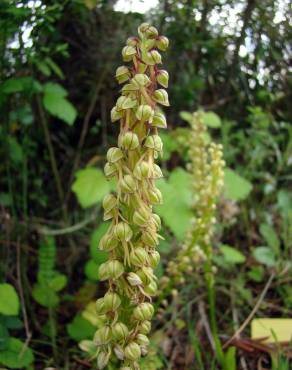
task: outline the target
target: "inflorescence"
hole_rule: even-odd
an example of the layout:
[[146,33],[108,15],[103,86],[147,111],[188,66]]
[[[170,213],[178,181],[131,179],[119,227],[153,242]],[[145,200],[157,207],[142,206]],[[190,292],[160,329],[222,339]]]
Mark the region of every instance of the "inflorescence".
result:
[[165,51],[169,43],[166,37],[158,35],[157,29],[144,22],[138,29],[139,37],[130,37],[122,51],[122,57],[125,62],[133,62],[132,66],[122,66],[116,69],[116,78],[119,84],[125,83],[121,90],[121,94],[111,112],[111,121],[120,121],[120,133],[118,139],[118,146],[110,148],[107,153],[107,162],[104,169],[106,178],[116,178],[116,194],[110,193],[103,199],[104,221],[111,220],[109,228],[100,241],[99,249],[109,252],[109,259],[99,267],[99,280],[108,282],[108,292],[96,302],[97,314],[103,319],[104,325],[96,331],[93,342],[96,349],[98,368],[103,370],[112,360],[122,370],[139,369],[139,358],[147,354],[149,340],[147,336],[151,328],[151,319],[154,313],[154,308],[151,301],[157,290],[157,279],[152,270],[159,264],[160,256],[156,249],[160,237],[158,233],[161,226],[161,221],[158,215],[153,212],[153,205],[161,204],[162,196],[154,181],[162,177],[162,171],[154,161],[162,152],[163,145],[157,129],[167,127],[166,118],[156,104],[169,107],[168,95],[165,89],[168,85],[168,72],[157,68],[161,61],[161,56],[158,50]]

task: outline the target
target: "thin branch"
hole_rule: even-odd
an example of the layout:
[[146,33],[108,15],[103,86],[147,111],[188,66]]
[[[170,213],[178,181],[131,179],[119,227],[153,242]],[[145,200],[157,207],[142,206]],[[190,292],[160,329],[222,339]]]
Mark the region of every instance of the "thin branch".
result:
[[258,310],[264,299],[268,290],[270,287],[273,280],[275,276],[275,273],[273,272],[270,277],[263,290],[256,304],[251,312],[240,327],[239,328],[226,343],[222,346],[223,349],[227,348],[232,341],[237,338],[240,334],[246,327],[252,319]]

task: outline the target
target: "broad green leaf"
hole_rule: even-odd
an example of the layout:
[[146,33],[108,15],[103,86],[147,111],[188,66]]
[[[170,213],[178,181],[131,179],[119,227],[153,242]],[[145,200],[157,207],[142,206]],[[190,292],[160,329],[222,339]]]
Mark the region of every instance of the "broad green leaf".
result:
[[66,98],[67,92],[61,85],[53,83],[47,83],[44,88],[43,104],[47,111],[54,116],[55,116],[70,125],[73,125],[77,115],[77,112],[75,108]]
[[0,284],[0,313],[4,315],[10,316],[17,315],[19,311],[19,299],[17,293],[15,289],[12,285],[5,283],[4,284]]
[[172,152],[176,151],[178,147],[178,143],[176,141],[170,134],[165,132],[161,132],[160,135],[161,138],[163,142],[163,160],[167,161],[170,157]]
[[78,342],[85,339],[92,339],[93,336],[96,330],[96,329],[89,321],[85,319],[80,315],[76,315],[71,323],[67,324],[67,331],[70,337],[76,341]]
[[190,123],[192,120],[192,114],[189,112],[185,111],[181,111],[179,114],[180,118]]
[[226,168],[224,172],[224,194],[226,198],[236,201],[239,201],[247,198],[252,189],[252,184],[244,178],[242,177],[231,169],[230,168]]
[[285,216],[290,212],[292,212],[292,192],[290,191],[284,190],[280,190],[277,194],[277,203],[278,207],[281,211],[284,216]]
[[34,356],[32,350],[27,347],[26,348],[24,343],[18,339],[11,336],[8,341],[7,349],[0,351],[0,364],[4,365],[11,369],[22,369],[32,364],[34,360]]
[[16,316],[0,316],[0,323],[4,324],[8,329],[21,329],[23,326],[23,322]]
[[87,208],[92,206],[100,202],[103,198],[110,190],[109,184],[106,179],[102,171],[100,169],[89,167],[84,169],[80,170],[76,173],[76,179],[72,186],[72,191],[75,193],[80,204],[83,208]]
[[42,87],[38,81],[29,76],[25,77],[11,78],[2,83],[1,87],[0,85],[0,91],[5,94],[11,94],[24,91],[28,91],[29,93],[34,92],[40,92],[42,89]]
[[61,290],[66,286],[67,282],[67,278],[65,275],[57,273],[51,280],[49,283],[50,288],[51,288],[56,292],[60,291]]
[[191,202],[191,190],[190,192],[191,176],[187,172],[180,168],[176,168],[172,173],[168,181],[163,179],[158,182],[158,186],[162,192],[163,196],[163,204],[157,207],[156,211],[162,218],[164,222],[172,231],[178,240],[184,240],[185,234],[190,224],[190,220],[193,214],[190,206]]
[[33,288],[32,293],[33,298],[41,305],[45,307],[56,307],[59,303],[59,298],[55,291],[47,286],[45,285],[36,284]]
[[213,128],[217,128],[221,127],[221,120],[219,116],[216,113],[212,112],[202,112],[203,120],[204,124],[209,127]]
[[56,96],[60,98],[66,97],[68,94],[68,93],[60,84],[48,82],[44,86],[44,94],[51,94]]
[[87,277],[89,279],[93,281],[97,281],[99,280],[98,273],[100,264],[96,263],[93,259],[89,259],[85,265],[84,271],[85,269],[85,274]]
[[261,263],[269,267],[273,267],[276,263],[274,251],[271,248],[263,246],[262,247],[258,247],[253,251],[253,255],[257,262]]
[[275,252],[276,253],[278,253],[280,248],[280,241],[274,229],[271,225],[267,224],[261,224],[260,227],[260,232],[263,237],[270,248],[271,247]]
[[103,251],[98,248],[100,239],[101,239],[106,232],[109,226],[109,223],[102,223],[92,234],[90,244],[90,254],[93,260],[99,265],[107,260],[109,254],[105,251]]
[[244,263],[246,259],[244,255],[239,251],[235,248],[228,245],[222,245],[220,248],[220,250],[223,254],[225,261],[231,264],[239,264]]

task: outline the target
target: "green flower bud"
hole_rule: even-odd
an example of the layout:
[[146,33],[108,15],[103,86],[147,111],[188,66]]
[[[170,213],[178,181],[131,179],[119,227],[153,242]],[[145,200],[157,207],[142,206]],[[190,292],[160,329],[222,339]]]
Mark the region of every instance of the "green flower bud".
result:
[[130,342],[125,348],[124,353],[126,358],[132,361],[137,361],[141,356],[141,352],[140,347],[137,343],[133,342]]
[[132,83],[133,84],[139,88],[143,86],[148,86],[151,82],[151,81],[147,75],[142,73],[139,73],[134,76],[131,81]]
[[119,360],[123,361],[125,356],[124,355],[124,351],[122,347],[123,346],[121,346],[118,344],[116,344],[113,350],[114,350],[114,352],[116,356]]
[[148,51],[153,48],[156,42],[157,41],[153,39],[149,39],[145,41],[144,46],[147,51]]
[[138,42],[139,44],[139,39],[136,37],[129,37],[127,40],[126,44],[129,46],[133,46],[133,47],[137,46]]
[[144,290],[149,296],[153,296],[156,295],[158,289],[157,285],[155,281],[151,281],[144,289]]
[[147,302],[143,302],[133,309],[133,318],[138,321],[151,320],[152,317],[154,313],[154,309],[152,305],[151,304]]
[[136,210],[133,215],[133,222],[137,225],[142,227],[146,226],[149,221],[150,217],[150,211],[145,208],[141,208],[137,210]]
[[123,115],[121,111],[117,111],[117,110],[116,106],[114,106],[111,111],[111,122],[113,122],[117,121],[122,118]]
[[152,26],[145,22],[146,23],[142,23],[138,28],[138,33],[141,38],[142,38],[145,36],[148,38],[154,38],[158,36],[158,32],[156,28]]
[[142,346],[148,346],[150,342],[149,341],[149,340],[146,335],[142,334],[138,334],[136,338],[137,343]]
[[121,241],[129,242],[132,237],[133,233],[130,227],[127,223],[123,222],[121,222],[117,224],[114,229],[114,234],[117,239]]
[[111,311],[116,311],[119,306],[120,306],[121,302],[121,300],[118,294],[116,293],[111,292],[107,292],[104,297],[104,304],[106,311],[106,312]]
[[106,163],[105,168],[104,166],[104,170],[105,176],[109,178],[114,176],[116,174],[117,170],[117,168],[113,165],[109,163]]
[[162,113],[158,112],[156,112],[153,117],[152,124],[151,122],[152,126],[160,128],[166,128],[167,126],[166,120],[164,115]]
[[161,104],[162,105],[167,106],[171,105],[169,103],[167,91],[163,89],[158,89],[157,91],[156,89],[153,95],[153,100],[157,101],[156,102]]
[[[148,66],[147,65],[143,63],[139,63],[138,68],[138,72],[141,73],[145,73],[146,70]],[[150,83],[150,80],[149,81]]]
[[129,333],[128,327],[123,323],[122,322],[118,322],[112,326],[112,334],[113,336],[116,341],[125,340],[127,337]]
[[119,84],[120,84],[128,80],[129,79],[131,74],[130,73],[129,69],[125,66],[121,66],[117,68],[115,76]]
[[140,267],[147,263],[148,259],[148,254],[145,249],[141,247],[136,247],[130,254],[130,261],[132,265]]
[[155,164],[153,166],[153,170],[152,177],[155,179],[162,178],[163,176],[163,174],[159,166]]
[[143,121],[143,122],[148,121],[149,121],[151,124],[154,113],[154,111],[150,105],[149,105],[144,104],[139,106],[136,112],[136,115],[137,119]]
[[148,64],[151,65],[160,64],[162,63],[162,59],[160,53],[156,50],[152,50],[146,54],[145,59],[144,61]]
[[96,310],[98,315],[104,314],[106,311],[104,303],[104,298],[99,298],[98,300],[97,298],[96,305]]
[[156,228],[156,230],[160,230],[161,226],[161,221],[160,217],[156,214],[152,214],[152,220]]
[[139,145],[139,141],[138,137],[135,133],[131,132],[127,132],[127,133],[123,135],[121,142],[123,147],[124,148],[128,150],[132,150],[136,149]]
[[168,87],[169,75],[167,71],[165,70],[159,70],[156,76],[157,82],[162,86],[166,88]]
[[91,354],[95,352],[96,352],[96,345],[93,341],[87,340],[83,340],[78,344],[80,349],[85,352],[87,352]]
[[109,251],[117,247],[118,243],[118,240],[117,240],[112,236],[108,234],[105,234],[101,239],[99,243],[99,249],[105,251]]
[[107,159],[109,163],[115,163],[122,159],[124,155],[121,149],[116,147],[113,147],[109,149],[107,153]]
[[142,285],[142,281],[140,277],[135,273],[134,272],[130,272],[127,276],[127,279],[130,285],[133,286],[140,286]]
[[142,235],[142,241],[148,246],[152,247],[156,247],[158,244],[158,238],[156,233],[145,230]]
[[139,86],[135,85],[137,84],[131,83],[127,83],[129,84],[125,84],[122,89],[122,94],[124,95],[128,95],[129,93],[136,92],[138,89],[139,91]]
[[150,332],[151,328],[151,322],[149,321],[142,321],[138,328],[139,332],[146,335],[147,334]]
[[141,162],[136,164],[136,165],[133,172],[134,176],[139,180],[142,180],[142,178],[150,178],[152,170],[150,165],[148,162],[144,161]]
[[119,113],[119,111],[133,108],[137,105],[137,101],[135,99],[131,99],[130,97],[123,96],[120,96],[117,101],[116,104],[116,109]]
[[167,37],[163,36],[159,36],[156,40],[156,45],[158,49],[162,51],[166,51],[169,45],[169,41]]
[[150,26],[145,30],[146,36],[150,38],[154,38],[158,36],[158,30],[153,26],[148,25]]
[[149,199],[150,201],[153,205],[162,204],[162,195],[159,189],[157,188],[152,188],[154,189],[150,189],[148,192]]
[[108,194],[104,197],[103,202],[103,207],[106,212],[110,211],[116,207],[117,205],[117,198],[112,194]]
[[110,352],[103,352],[105,351],[101,352],[100,353],[98,356],[97,363],[98,369],[102,370],[103,369],[106,367],[109,361],[110,356]]
[[153,279],[153,270],[150,268],[143,266],[139,271],[138,269],[137,274],[141,279],[144,285],[147,285],[151,283]]
[[137,52],[135,47],[127,45],[128,46],[125,46],[122,50],[122,56],[124,61],[131,61],[134,55],[136,55],[136,51]]
[[109,326],[104,326],[97,330],[94,336],[94,343],[99,346],[107,344],[111,339],[111,331]]
[[160,256],[158,252],[156,251],[151,251],[149,254],[149,259],[150,265],[154,270],[158,265],[160,260]]
[[125,175],[120,184],[121,185],[121,189],[126,193],[134,193],[137,189],[137,187],[135,179],[130,175]]
[[110,260],[100,265],[99,270],[99,277],[101,281],[103,281],[109,279],[118,279],[124,272],[124,268],[122,263],[117,260]]
[[163,148],[163,144],[161,138],[160,139],[159,135],[152,135],[148,136],[144,144],[145,147],[156,150],[156,151],[161,152]]

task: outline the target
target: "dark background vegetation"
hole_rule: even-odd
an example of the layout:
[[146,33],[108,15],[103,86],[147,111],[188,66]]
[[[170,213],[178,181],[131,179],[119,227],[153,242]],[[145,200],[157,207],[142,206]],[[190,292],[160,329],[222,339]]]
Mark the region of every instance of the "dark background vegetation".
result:
[[[94,315],[87,304],[102,293],[103,287],[97,280],[96,270],[104,257],[95,250],[102,232],[100,202],[108,187],[101,173],[107,148],[117,140],[118,127],[110,123],[109,113],[119,93],[119,87],[114,78],[116,68],[121,64],[121,50],[128,36],[135,34],[138,25],[143,21],[148,20],[170,39],[170,47],[163,57],[163,63],[170,75],[169,95],[171,106],[166,112],[169,130],[164,136],[166,156],[162,164],[178,199],[185,193],[185,183],[171,183],[171,173],[179,167],[185,168],[187,158],[184,148],[188,125],[181,117],[180,112],[202,110],[214,112],[210,130],[213,138],[224,145],[224,156],[228,166],[241,177],[228,179],[231,193],[220,201],[217,248],[217,311],[219,331],[224,342],[244,320],[253,308],[269,277],[276,275],[257,315],[269,317],[289,317],[292,311],[291,284],[292,204],[291,179],[292,152],[291,5],[288,0],[190,0],[186,1],[164,0],[147,14],[118,12],[114,9],[116,1],[82,0],[61,1],[51,0],[32,1],[2,0],[0,6],[0,211],[1,291],[0,300],[10,299],[14,302],[10,311],[0,306],[0,363],[10,368],[44,368],[85,369],[91,367],[76,344],[82,339],[90,338],[94,330]],[[194,355],[194,331],[200,344],[204,366],[211,370],[213,356],[212,349],[202,326],[204,291],[203,283],[195,277],[182,288],[180,301],[169,299],[155,321],[153,354],[144,369],[203,369]],[[166,193],[166,207],[160,212],[165,225],[166,242],[161,246],[162,264],[157,274],[163,275],[163,267],[176,253],[186,223],[178,230],[172,224],[182,222],[170,197]],[[252,357],[238,348],[238,369],[270,368],[271,362],[264,350],[256,351]],[[231,246],[233,251],[221,255],[219,243]],[[18,298],[6,287],[5,282],[16,288]],[[16,357],[24,346],[29,348],[21,358]],[[6,362],[9,354],[18,361]],[[186,205],[178,204],[187,215]],[[87,321],[83,316],[87,306]],[[242,335],[250,336],[247,329]]]

